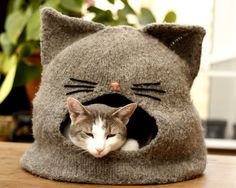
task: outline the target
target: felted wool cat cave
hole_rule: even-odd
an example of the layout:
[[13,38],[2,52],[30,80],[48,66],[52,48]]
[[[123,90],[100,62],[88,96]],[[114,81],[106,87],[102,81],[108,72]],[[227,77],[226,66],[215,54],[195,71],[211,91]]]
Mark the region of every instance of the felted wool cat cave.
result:
[[[202,174],[206,165],[206,152],[202,130],[201,121],[191,101],[190,90],[193,82],[198,73],[200,61],[202,40],[205,34],[204,28],[196,26],[184,26],[172,24],[151,24],[139,29],[128,26],[105,27],[104,25],[75,18],[65,16],[49,8],[43,8],[42,13],[41,59],[43,67],[42,79],[40,87],[33,104],[33,132],[35,140],[30,149],[26,151],[21,160],[21,167],[33,174],[46,178],[63,181],[88,183],[109,184],[159,184],[182,181],[194,178]],[[141,147],[136,151],[115,151],[102,158],[96,158],[88,153],[84,153],[62,134],[64,128],[69,122],[66,100],[70,96],[78,99],[84,104],[102,103],[113,107],[117,107],[134,102],[138,103],[138,107],[132,116],[130,122],[127,126],[128,137],[136,139]],[[111,83],[118,82],[121,87],[117,90],[111,89]]]

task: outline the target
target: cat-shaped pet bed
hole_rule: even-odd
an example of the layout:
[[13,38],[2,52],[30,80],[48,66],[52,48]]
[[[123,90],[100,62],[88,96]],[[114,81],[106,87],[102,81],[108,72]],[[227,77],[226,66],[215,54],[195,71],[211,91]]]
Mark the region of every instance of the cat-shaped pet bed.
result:
[[[21,160],[22,167],[33,174],[50,179],[73,182],[108,184],[159,184],[182,181],[194,178],[202,174],[206,165],[206,152],[202,130],[201,121],[192,103],[190,96],[190,90],[194,79],[198,73],[200,61],[202,39],[205,33],[203,28],[196,26],[183,26],[171,24],[154,24],[148,25],[141,29],[137,29],[128,26],[106,27],[104,25],[65,16],[49,8],[43,8],[42,13],[41,58],[43,67],[42,80],[40,88],[34,101],[33,118],[33,132],[35,140],[32,146],[23,156]],[[96,158],[88,153],[84,153],[62,134],[64,126],[69,123],[68,112],[66,105],[67,97],[73,97],[78,99],[84,104],[102,103],[110,106],[117,107],[134,102],[139,104],[127,127],[129,137],[136,139],[139,143],[140,149],[136,151],[125,151],[117,150],[102,158]],[[111,83],[119,83],[119,89],[111,89]]]

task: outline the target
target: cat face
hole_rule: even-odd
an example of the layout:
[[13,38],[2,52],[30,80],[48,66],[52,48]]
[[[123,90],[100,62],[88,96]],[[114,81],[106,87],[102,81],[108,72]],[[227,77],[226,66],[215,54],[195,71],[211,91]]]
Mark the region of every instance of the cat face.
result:
[[67,105],[71,120],[71,126],[69,132],[69,137],[73,144],[88,152],[95,157],[99,158],[105,156],[110,152],[118,149],[125,143],[126,139],[126,126],[128,122],[130,117],[138,106],[134,103],[125,106],[121,108],[114,108],[104,105],[100,104],[96,104],[88,106],[84,106],[77,100],[71,97],[67,98]]

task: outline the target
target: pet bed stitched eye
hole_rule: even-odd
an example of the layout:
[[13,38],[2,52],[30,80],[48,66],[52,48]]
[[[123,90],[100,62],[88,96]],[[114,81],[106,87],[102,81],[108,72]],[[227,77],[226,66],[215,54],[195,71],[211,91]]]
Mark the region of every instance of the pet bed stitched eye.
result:
[[[199,69],[202,42],[205,32],[203,28],[196,26],[184,26],[172,24],[150,24],[141,29],[137,29],[127,26],[105,27],[104,25],[65,16],[49,8],[43,8],[42,13],[41,56],[43,68],[42,79],[40,88],[34,100],[33,119],[33,132],[35,140],[31,147],[23,156],[21,160],[21,167],[38,176],[62,181],[107,184],[159,184],[182,181],[194,178],[202,174],[206,164],[206,152],[202,130],[201,121],[192,103],[190,96],[190,89]],[[66,99],[70,96],[79,99],[83,104],[102,103],[116,107],[135,102],[139,105],[131,120],[135,124],[128,128],[128,136],[135,137],[142,146],[138,151],[115,151],[102,158],[96,158],[88,153],[84,153],[62,134],[63,126],[68,122],[68,111],[66,107]],[[120,82],[121,90],[111,91],[110,84],[115,81]],[[65,86],[78,84],[83,85],[77,88],[67,87]]]

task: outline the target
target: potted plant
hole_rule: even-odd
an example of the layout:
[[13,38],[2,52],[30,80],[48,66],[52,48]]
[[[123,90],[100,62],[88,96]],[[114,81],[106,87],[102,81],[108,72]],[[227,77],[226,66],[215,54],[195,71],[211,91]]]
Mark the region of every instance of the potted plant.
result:
[[[5,32],[0,34],[0,45],[2,50],[0,52],[0,75],[2,75],[0,85],[0,105],[11,91],[13,87],[24,85],[29,89],[28,94],[33,91],[30,98],[32,99],[36,90],[37,86],[31,86],[28,84],[33,82],[38,84],[41,73],[40,60],[40,47],[39,43],[40,21],[40,8],[47,6],[52,7],[69,16],[82,17],[88,14],[92,14],[92,20],[107,25],[144,25],[156,21],[155,18],[150,10],[146,8],[141,8],[138,12],[133,9],[127,0],[106,0],[109,4],[113,5],[118,2],[123,4],[123,7],[114,12],[110,10],[105,10],[97,7],[94,0],[40,0],[36,1],[30,0],[9,0],[8,12],[5,24]],[[173,11],[169,11],[165,16],[163,22],[175,22],[176,16]],[[137,23],[131,23],[127,16],[131,15],[136,19]]]

